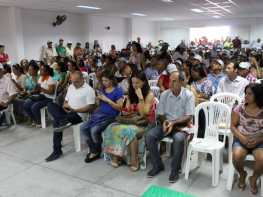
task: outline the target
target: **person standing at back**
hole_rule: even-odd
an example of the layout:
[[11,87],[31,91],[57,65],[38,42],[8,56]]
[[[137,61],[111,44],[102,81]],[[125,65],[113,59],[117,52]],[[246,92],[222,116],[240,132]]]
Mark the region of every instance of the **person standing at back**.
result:
[[44,50],[43,57],[45,64],[48,65],[49,58],[50,56],[57,57],[58,55],[55,48],[52,46],[52,41],[47,41],[47,43],[48,47]]
[[58,56],[58,62],[62,61],[61,60],[61,58],[64,58],[66,53],[66,49],[63,45],[64,41],[61,37],[59,40],[59,44],[56,49]]

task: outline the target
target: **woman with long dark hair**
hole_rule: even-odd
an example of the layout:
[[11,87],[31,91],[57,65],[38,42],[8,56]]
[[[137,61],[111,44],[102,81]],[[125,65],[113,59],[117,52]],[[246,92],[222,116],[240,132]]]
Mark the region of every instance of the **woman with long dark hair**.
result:
[[132,47],[132,52],[129,58],[129,62],[135,64],[137,66],[138,70],[144,70],[146,69],[145,64],[145,58],[143,54],[142,53],[142,49],[140,44],[136,42],[133,42]]
[[29,70],[28,72],[29,68],[29,64],[28,60],[24,59],[20,61],[20,65],[22,69],[24,74],[28,76],[27,77],[31,76],[29,74]]
[[84,138],[88,145],[90,149],[90,153],[88,153],[84,162],[89,163],[100,158],[101,150],[101,144],[102,140],[101,136],[102,132],[106,129],[109,124],[115,122],[115,117],[119,115],[123,105],[123,95],[122,91],[118,86],[117,82],[114,75],[112,71],[107,70],[102,72],[100,76],[102,79],[103,84],[102,91],[98,91],[98,95],[96,98],[96,105],[101,107],[100,108],[99,114],[108,116],[108,118],[99,124],[94,126],[89,130],[84,128],[94,123],[91,119],[85,122],[80,128],[83,134]]
[[[132,112],[137,111],[140,115],[148,118],[148,126],[144,127],[142,126],[122,124],[117,122],[112,124],[108,126],[104,133],[104,152],[110,156],[111,163],[111,167],[116,168],[119,166],[119,158],[122,157],[126,159],[127,164],[131,166],[130,171],[134,172],[138,170],[142,159],[145,153],[145,145],[144,140],[136,140],[143,138],[144,134],[148,131],[155,126],[155,110],[156,106],[154,94],[150,89],[146,75],[143,71],[136,71],[130,76],[129,96],[126,103],[126,109]],[[124,151],[127,147],[127,157],[124,157]],[[129,112],[121,111],[124,114]]]
[[240,175],[237,186],[239,190],[244,191],[246,187],[246,178],[248,174],[244,169],[244,161],[248,153],[252,153],[254,157],[255,161],[254,169],[252,175],[248,178],[250,183],[250,191],[251,195],[256,196],[258,193],[257,180],[262,176],[263,170],[262,172],[263,167],[262,163],[263,145],[263,133],[262,135],[263,126],[262,122],[263,118],[263,88],[261,84],[252,83],[247,85],[245,89],[245,102],[237,106],[234,110],[232,114],[231,123],[231,131],[235,137],[232,147],[233,151],[233,164],[239,175]]
[[53,72],[51,68],[47,65],[44,65],[40,67],[40,74],[41,78],[39,78],[38,82],[35,86],[34,88],[35,92],[45,96],[45,98],[41,100],[35,101],[31,99],[30,99],[23,104],[23,108],[31,119],[32,121],[31,127],[35,127],[35,129],[38,129],[42,127],[41,122],[40,109],[46,106],[48,102],[52,102],[55,97],[55,90],[56,82],[54,78],[51,76],[53,76]]

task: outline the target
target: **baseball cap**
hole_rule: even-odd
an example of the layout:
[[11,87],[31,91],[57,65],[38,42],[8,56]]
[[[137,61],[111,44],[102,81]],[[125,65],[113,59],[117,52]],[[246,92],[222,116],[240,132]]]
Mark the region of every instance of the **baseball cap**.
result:
[[212,53],[211,56],[213,58],[215,58],[216,54],[217,53]]
[[198,46],[198,48],[204,48],[202,46]]
[[209,50],[205,51],[205,53],[212,53],[210,52],[212,51]]
[[49,40],[48,39],[47,44],[51,43],[53,42]]
[[219,52],[222,50],[218,49],[216,50]]
[[256,56],[258,54],[254,51],[253,51],[250,53],[254,56]]
[[67,44],[72,44],[72,41],[68,41]]
[[202,62],[202,57],[200,55],[196,55],[192,58],[198,60],[201,64]]
[[224,66],[224,62],[220,59],[214,59],[214,61],[218,63],[223,67]]
[[235,37],[239,37],[236,33]]
[[234,52],[234,49],[230,49],[230,52]]
[[122,57],[117,60],[120,61],[126,62],[126,58],[124,57]]
[[241,52],[239,56],[242,56],[247,57],[247,54],[243,52],[242,53]]
[[220,45],[216,47],[222,49],[222,46]]
[[169,64],[167,67],[167,72],[171,74],[173,72],[178,71],[178,70],[175,64]]
[[182,64],[180,60],[178,60],[174,61],[174,64],[177,63],[181,66],[182,66]]
[[60,43],[60,41],[64,41],[61,37],[59,40]]
[[0,62],[0,69],[3,69],[3,66]]
[[128,39],[128,42],[131,42],[131,39]]
[[180,48],[187,49],[186,45],[184,43],[180,43],[179,46]]
[[249,69],[251,66],[252,65],[248,62],[241,62],[239,65],[239,67],[244,68],[248,70],[249,70]]
[[228,58],[226,59],[231,60],[231,57],[229,56],[225,56],[225,58]]

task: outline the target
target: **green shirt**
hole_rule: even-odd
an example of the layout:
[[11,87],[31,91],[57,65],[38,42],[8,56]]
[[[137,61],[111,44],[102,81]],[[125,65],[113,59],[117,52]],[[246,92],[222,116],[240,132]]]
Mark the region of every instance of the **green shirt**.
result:
[[[64,57],[66,52],[66,48],[63,46],[59,46],[61,45],[57,46],[56,50],[58,55],[59,54],[60,52],[63,57]],[[58,56],[58,61],[62,60],[61,59],[61,58],[62,57]]]
[[224,47],[229,47],[227,48],[232,47],[233,47],[233,43],[231,42],[225,42]]

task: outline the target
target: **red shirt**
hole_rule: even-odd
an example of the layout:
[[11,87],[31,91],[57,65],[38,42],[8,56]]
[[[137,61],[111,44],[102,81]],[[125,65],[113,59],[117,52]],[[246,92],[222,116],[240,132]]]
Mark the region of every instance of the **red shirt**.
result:
[[169,75],[162,75],[159,77],[160,78],[158,79],[163,81],[163,86],[165,89],[165,90],[169,89]]
[[2,59],[0,56],[0,63],[7,62],[5,61],[9,58],[7,54],[3,54],[3,55]]
[[238,48],[241,47],[241,42],[238,38],[237,40],[235,39],[232,40],[234,48]]

